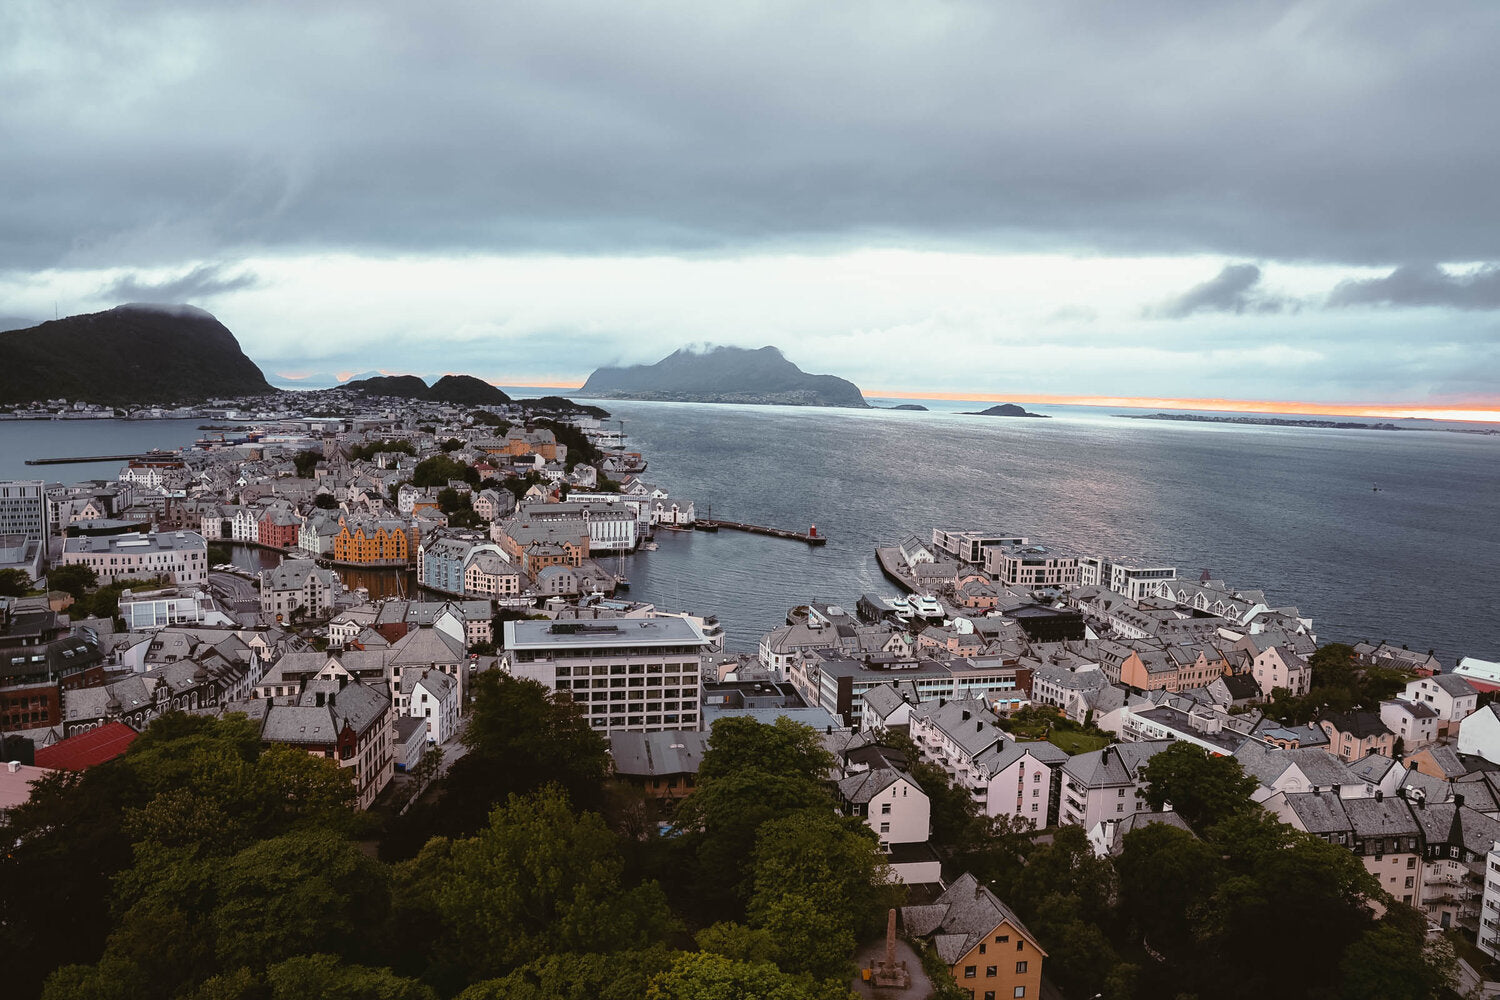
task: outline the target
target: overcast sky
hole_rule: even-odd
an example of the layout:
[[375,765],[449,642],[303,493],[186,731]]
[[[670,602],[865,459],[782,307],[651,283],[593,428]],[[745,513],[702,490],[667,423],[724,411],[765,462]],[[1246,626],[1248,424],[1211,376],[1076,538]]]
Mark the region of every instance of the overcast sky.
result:
[[1500,3],[1262,3],[740,2],[732,3],[160,2],[7,1],[0,5],[0,315],[2,327],[134,301],[192,303],[216,313],[269,374],[467,371],[505,384],[579,380],[599,364],[654,360],[687,343],[776,344],[806,370],[834,372],[876,390],[1500,404],[1500,56]]

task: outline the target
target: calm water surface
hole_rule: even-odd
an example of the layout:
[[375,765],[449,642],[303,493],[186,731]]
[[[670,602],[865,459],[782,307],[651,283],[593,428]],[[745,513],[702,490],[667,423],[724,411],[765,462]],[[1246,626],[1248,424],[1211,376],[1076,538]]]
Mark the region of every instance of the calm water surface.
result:
[[[736,533],[658,533],[659,549],[626,559],[632,596],[668,607],[720,615],[732,649],[752,649],[759,635],[781,622],[788,607],[813,599],[852,603],[862,591],[890,592],[874,560],[873,548],[940,525],[1020,533],[1040,541],[1172,563],[1187,577],[1206,569],[1240,587],[1265,589],[1276,603],[1298,605],[1325,639],[1387,639],[1452,657],[1464,654],[1500,659],[1500,438],[1459,434],[1286,428],[1131,420],[1083,407],[1042,407],[1051,420],[984,418],[949,412],[869,411],[604,401],[651,463],[646,478],[719,517],[803,530],[813,523],[831,539],[824,548]],[[119,464],[27,467],[25,458],[126,452],[191,444],[200,421],[0,422],[0,477],[71,481],[117,475]]]

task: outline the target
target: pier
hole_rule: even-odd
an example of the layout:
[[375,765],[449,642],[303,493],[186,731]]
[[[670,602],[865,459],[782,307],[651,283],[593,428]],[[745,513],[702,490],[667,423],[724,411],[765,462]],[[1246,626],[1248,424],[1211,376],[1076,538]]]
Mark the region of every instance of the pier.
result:
[[721,529],[733,530],[803,542],[813,547],[824,546],[827,542],[827,538],[817,533],[816,526],[811,526],[808,532],[803,533],[790,530],[717,519],[699,518],[694,523],[695,530],[710,532],[715,532]]
[[180,457],[174,453],[157,451],[145,453],[93,456],[39,458],[25,460],[27,466],[110,462],[155,461],[174,460]]

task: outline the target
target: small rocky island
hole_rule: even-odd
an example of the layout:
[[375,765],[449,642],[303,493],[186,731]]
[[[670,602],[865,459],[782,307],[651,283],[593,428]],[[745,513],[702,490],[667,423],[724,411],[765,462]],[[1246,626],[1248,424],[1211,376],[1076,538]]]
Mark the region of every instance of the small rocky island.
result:
[[1005,417],[1049,418],[1049,415],[1033,413],[1016,404],[1007,403],[996,405],[981,411],[966,411],[965,415],[975,415]]
[[599,368],[592,373],[578,395],[595,398],[869,408],[857,385],[836,376],[807,374],[783,356],[779,349],[768,346],[756,350],[718,346],[702,352],[680,349],[655,364]]

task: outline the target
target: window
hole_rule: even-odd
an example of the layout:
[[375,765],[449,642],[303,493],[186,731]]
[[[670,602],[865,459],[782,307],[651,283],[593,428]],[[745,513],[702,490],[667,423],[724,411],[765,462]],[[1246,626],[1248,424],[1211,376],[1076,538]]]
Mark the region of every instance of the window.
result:
[[984,996],[985,1000],[995,1000],[995,991],[985,991]]
[[1413,856],[1407,859],[1407,863],[1406,867],[1409,869],[1414,869],[1416,866],[1416,858]]
[[972,965],[964,967],[964,978],[975,978],[977,974],[977,967]]
[[987,978],[994,978],[997,974],[997,966],[986,966],[986,970],[985,974]]
[[1009,935],[1000,935],[995,937],[995,943],[1000,944],[1009,942]]
[[890,832],[890,822],[882,822],[880,825],[879,832],[883,834]]
[[1016,951],[1022,951],[1024,947],[1024,939],[1016,941]]
[[1027,972],[1028,965],[1028,961],[1018,961],[1016,964],[1016,973],[1023,974]]
[[891,803],[882,803],[881,808],[881,815],[889,815],[891,812]]
[[1018,986],[1014,988],[1013,997],[1018,998],[1024,998],[1026,995],[1026,986]]

